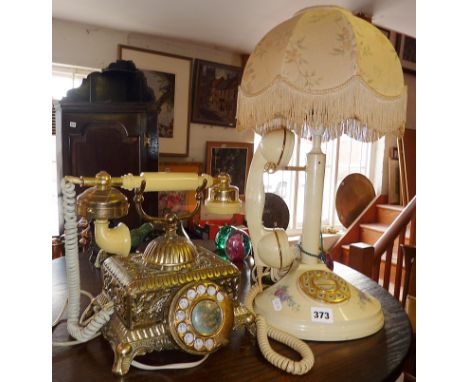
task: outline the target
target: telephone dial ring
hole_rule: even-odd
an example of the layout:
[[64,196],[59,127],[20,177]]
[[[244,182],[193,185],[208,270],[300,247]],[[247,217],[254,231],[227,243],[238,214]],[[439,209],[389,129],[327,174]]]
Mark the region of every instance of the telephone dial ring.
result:
[[350,289],[346,281],[334,273],[326,271],[312,270],[301,274],[298,280],[299,289],[303,291],[308,296],[314,299],[328,303],[340,303],[348,300],[351,296]]
[[222,287],[213,282],[208,281],[206,282],[193,282],[188,284],[183,288],[177,292],[172,301],[169,311],[169,326],[172,337],[179,347],[185,351],[193,354],[202,355],[215,351],[220,347],[226,344],[229,340],[230,333],[232,329],[234,317],[232,302],[230,296],[226,293]]

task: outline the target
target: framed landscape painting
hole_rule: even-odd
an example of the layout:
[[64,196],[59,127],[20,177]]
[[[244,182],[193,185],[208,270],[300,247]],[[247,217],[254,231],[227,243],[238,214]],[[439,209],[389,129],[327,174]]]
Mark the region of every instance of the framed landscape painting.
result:
[[242,69],[238,67],[201,60],[195,60],[194,71],[194,76],[192,114],[191,121],[195,123],[235,127],[236,123],[235,119],[236,115],[238,86],[239,87],[242,75]]
[[159,131],[159,156],[188,156],[190,92],[192,60],[190,58],[139,48],[119,45],[119,59],[133,61],[138,69],[144,73],[148,84],[154,91],[156,103],[159,109],[158,119]]
[[206,169],[207,173],[213,176],[217,176],[222,172],[229,174],[231,178],[231,184],[238,187],[240,195],[244,195],[248,172],[253,155],[253,144],[245,142],[212,142],[208,141],[206,148]]

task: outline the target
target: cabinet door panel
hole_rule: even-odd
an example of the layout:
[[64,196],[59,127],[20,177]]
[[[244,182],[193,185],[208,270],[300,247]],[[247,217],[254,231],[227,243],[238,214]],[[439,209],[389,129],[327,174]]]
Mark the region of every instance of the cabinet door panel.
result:
[[91,122],[84,125],[83,130],[83,134],[77,135],[74,134],[69,136],[69,143],[71,159],[71,170],[73,175],[94,176],[99,170],[105,170],[112,176],[120,176],[127,173],[139,174],[142,170],[140,166],[140,136],[129,136],[124,127],[118,122],[110,121],[108,122]]

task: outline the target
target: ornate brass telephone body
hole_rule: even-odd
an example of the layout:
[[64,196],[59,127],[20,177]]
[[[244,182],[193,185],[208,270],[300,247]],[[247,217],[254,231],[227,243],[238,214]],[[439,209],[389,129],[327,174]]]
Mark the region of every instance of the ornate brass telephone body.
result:
[[[106,172],[100,172],[93,178],[64,177],[63,183],[67,274],[68,284],[68,332],[81,343],[93,338],[101,332],[110,343],[114,352],[113,372],[120,375],[127,373],[134,357],[149,352],[170,349],[180,349],[192,354],[205,355],[217,350],[228,342],[231,330],[246,325],[259,336],[260,347],[270,362],[282,363],[289,372],[300,374],[307,372],[313,366],[313,356],[308,346],[287,335],[277,334],[258,322],[256,329],[252,326],[255,316],[248,300],[245,306],[240,303],[238,292],[240,271],[231,263],[192,243],[188,237],[178,235],[176,231],[179,220],[189,218],[199,211],[206,187],[211,186],[206,206],[211,212],[234,213],[239,209],[238,190],[229,186],[229,176],[221,175],[215,179],[210,176],[187,173],[144,173],[139,176],[128,175],[118,178],[111,178]],[[100,255],[103,289],[78,321],[80,289],[78,270],[74,184],[91,187],[76,198],[76,210],[79,215],[94,221],[96,242],[101,249]],[[140,215],[147,221],[165,225],[165,234],[150,242],[143,253],[130,253],[131,236],[128,227],[121,223],[109,229],[109,219],[119,219],[128,212],[128,203],[125,196],[112,185],[135,191],[135,206]],[[168,214],[164,218],[149,216],[142,208],[143,195],[144,191],[195,190],[197,203],[195,210],[183,216]],[[297,362],[286,359],[272,352],[267,340],[267,335],[295,347],[305,359]]]

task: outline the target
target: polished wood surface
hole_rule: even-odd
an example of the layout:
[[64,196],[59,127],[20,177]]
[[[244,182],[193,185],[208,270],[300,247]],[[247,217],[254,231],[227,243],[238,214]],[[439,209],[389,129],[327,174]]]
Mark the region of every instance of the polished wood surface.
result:
[[[86,343],[66,348],[53,348],[52,366],[53,380],[66,382],[79,381],[133,381],[237,381],[324,381],[331,382],[336,381],[359,382],[395,381],[400,374],[411,342],[411,326],[401,305],[386,291],[369,278],[339,263],[335,263],[335,272],[360,289],[369,293],[379,299],[383,308],[385,319],[384,328],[372,336],[357,340],[337,342],[309,342],[315,356],[315,364],[311,372],[303,376],[293,376],[274,367],[264,359],[254,339],[243,329],[233,333],[229,345],[213,354],[201,365],[192,369],[163,371],[144,371],[131,367],[127,375],[120,377],[112,374],[113,353],[109,344],[104,338],[100,337]],[[64,257],[52,261],[53,277],[53,319],[57,315],[66,297],[66,282]],[[88,260],[86,256],[80,258],[81,276],[81,288],[95,294],[99,293],[101,288],[100,273]],[[140,362],[151,364],[195,361],[201,358],[179,352],[172,351],[160,353],[156,352],[137,358]],[[242,269],[241,294],[242,301],[249,287],[250,267],[245,263],[238,266]],[[53,340],[67,340],[66,323],[62,321],[53,332]],[[274,348],[293,358],[296,354],[277,343],[273,343]],[[83,307],[88,303],[83,300]]]

